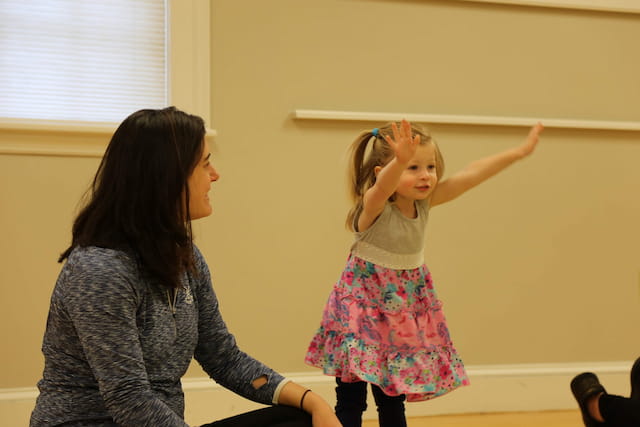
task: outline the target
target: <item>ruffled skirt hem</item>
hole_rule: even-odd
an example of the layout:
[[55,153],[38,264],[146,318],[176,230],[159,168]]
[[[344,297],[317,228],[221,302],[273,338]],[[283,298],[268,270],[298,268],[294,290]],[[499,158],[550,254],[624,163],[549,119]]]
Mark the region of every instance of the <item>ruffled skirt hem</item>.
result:
[[[408,402],[424,401],[438,397],[470,383],[462,362],[453,347],[428,348],[407,354],[402,349],[384,348],[349,337],[342,337],[332,334],[325,336],[319,331],[312,341],[305,359],[308,365],[322,369],[324,374],[340,378],[344,382],[363,381],[377,385],[389,396],[406,395]],[[371,360],[370,354],[377,354],[376,360]]]

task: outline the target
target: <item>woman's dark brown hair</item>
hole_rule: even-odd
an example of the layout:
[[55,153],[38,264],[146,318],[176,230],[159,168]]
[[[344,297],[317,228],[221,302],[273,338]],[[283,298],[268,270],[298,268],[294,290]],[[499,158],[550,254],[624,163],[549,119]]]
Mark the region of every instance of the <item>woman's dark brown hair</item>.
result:
[[77,247],[95,246],[129,251],[135,255],[144,273],[163,286],[178,287],[180,273],[192,268],[193,256],[192,233],[188,210],[189,202],[188,179],[200,158],[203,148],[205,132],[204,121],[199,117],[185,113],[173,107],[158,110],[146,109],[135,112],[125,119],[114,133],[86,197],[88,201],[73,223],[71,246],[58,258],[60,263]]

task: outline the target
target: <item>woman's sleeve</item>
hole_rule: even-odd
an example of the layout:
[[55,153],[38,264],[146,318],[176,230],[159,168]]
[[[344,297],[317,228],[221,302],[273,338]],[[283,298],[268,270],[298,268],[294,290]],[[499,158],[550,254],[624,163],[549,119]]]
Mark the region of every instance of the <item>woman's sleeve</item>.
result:
[[100,392],[106,407],[115,422],[123,426],[187,426],[183,419],[152,393],[146,370],[139,339],[136,318],[137,304],[139,297],[135,284],[136,271],[116,256],[95,257],[87,256],[76,260],[68,279],[68,286],[64,299],[65,308],[75,328],[88,363],[98,384]]
[[[199,337],[195,355],[196,359],[211,378],[226,388],[242,396],[259,403],[270,404],[277,402],[277,394],[285,380],[282,376],[245,353],[238,348],[234,337],[228,330],[221,316],[217,299],[211,284],[210,272],[201,255],[197,251],[196,256],[196,262],[199,275],[196,279],[196,292],[198,301],[199,319],[198,323]],[[256,390],[252,384],[253,380],[264,376],[268,382]]]

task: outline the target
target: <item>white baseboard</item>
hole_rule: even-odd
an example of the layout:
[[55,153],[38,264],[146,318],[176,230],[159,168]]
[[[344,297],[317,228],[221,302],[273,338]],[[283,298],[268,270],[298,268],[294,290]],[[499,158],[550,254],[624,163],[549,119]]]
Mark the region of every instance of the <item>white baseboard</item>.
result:
[[[596,373],[610,394],[629,395],[629,372],[633,361],[614,362],[565,363],[557,364],[479,365],[466,367],[472,384],[431,401],[406,404],[407,417],[448,414],[578,409],[569,389],[570,378],[581,372],[588,371]],[[207,378],[184,378],[183,383],[186,402],[186,420],[191,425],[197,425],[262,407],[263,406],[246,400],[223,388]],[[27,425],[29,415],[37,397],[37,388],[20,388],[16,389],[0,389],[0,425]],[[333,377],[308,372],[304,373],[290,373],[286,376],[320,394],[331,404],[335,403],[334,389],[335,385]],[[370,397],[365,419],[376,419],[375,405]]]

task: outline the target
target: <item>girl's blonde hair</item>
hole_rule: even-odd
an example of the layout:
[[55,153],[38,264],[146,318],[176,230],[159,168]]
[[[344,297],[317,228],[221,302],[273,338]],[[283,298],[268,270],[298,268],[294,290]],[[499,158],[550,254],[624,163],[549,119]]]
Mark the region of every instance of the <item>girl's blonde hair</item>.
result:
[[[384,166],[394,158],[394,152],[384,138],[385,135],[392,136],[392,123],[387,123],[383,127],[361,133],[351,145],[351,159],[349,172],[350,194],[353,204],[347,216],[346,225],[349,230],[355,231],[354,222],[362,209],[363,203],[363,197],[366,191],[376,183],[375,166]],[[428,132],[422,126],[411,123],[412,136],[420,135],[420,145],[434,144],[436,157],[436,173],[439,182],[444,172],[444,161],[437,145]],[[396,126],[400,129],[400,123],[396,121]]]

